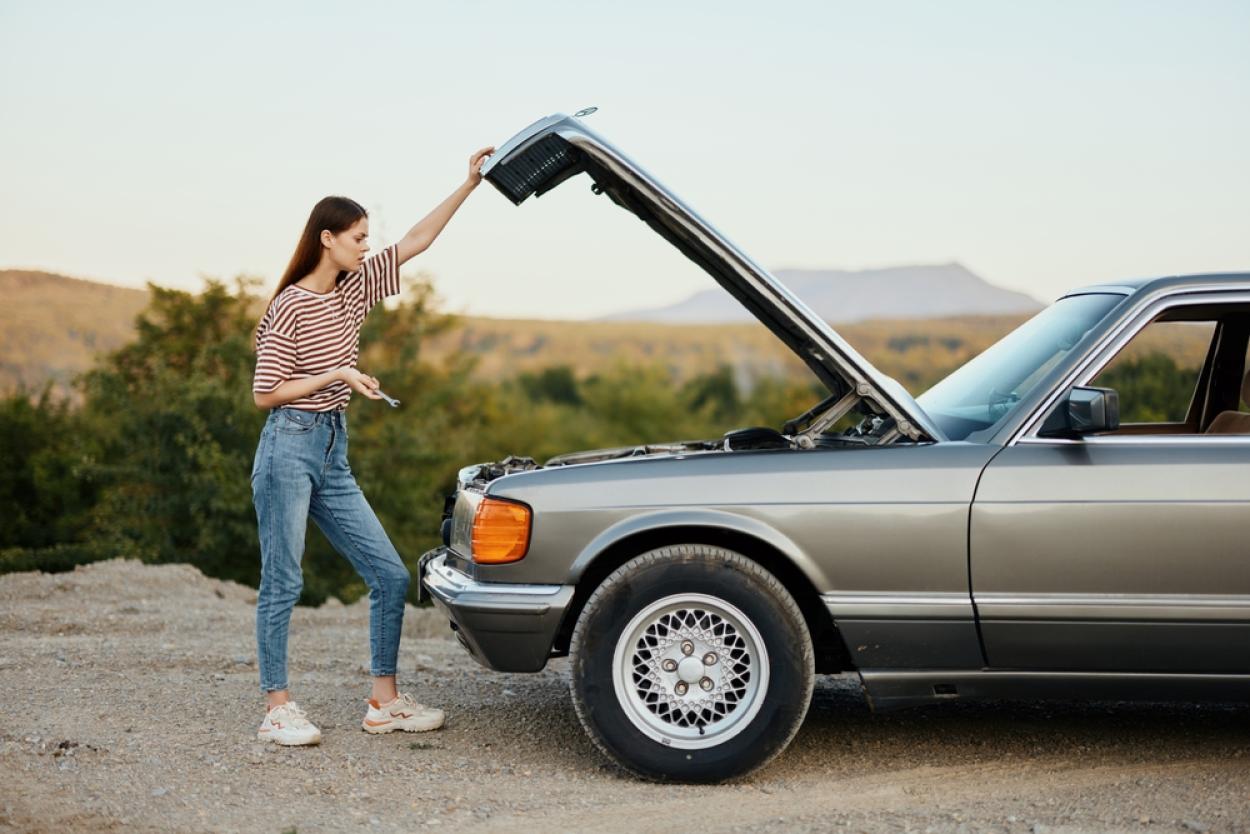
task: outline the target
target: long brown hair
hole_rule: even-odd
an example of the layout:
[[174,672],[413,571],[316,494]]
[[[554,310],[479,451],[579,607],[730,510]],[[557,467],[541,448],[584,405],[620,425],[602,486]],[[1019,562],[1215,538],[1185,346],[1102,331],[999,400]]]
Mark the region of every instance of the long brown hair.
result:
[[[311,212],[292,257],[277,287],[266,306],[266,312],[277,297],[285,288],[311,273],[319,264],[322,251],[320,236],[321,230],[327,230],[336,235],[350,228],[362,218],[367,217],[367,212],[361,205],[347,197],[337,196],[327,196],[316,203]],[[341,281],[346,273],[341,270],[336,280]]]

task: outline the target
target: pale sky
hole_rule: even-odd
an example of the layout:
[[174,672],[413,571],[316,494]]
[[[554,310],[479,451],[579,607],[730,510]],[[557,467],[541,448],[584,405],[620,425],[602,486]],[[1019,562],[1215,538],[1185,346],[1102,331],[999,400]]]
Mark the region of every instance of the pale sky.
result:
[[[130,286],[145,282],[198,290],[204,276],[258,275],[274,286],[313,204],[324,194],[346,193],[370,209],[374,247],[393,241],[461,182],[471,150],[503,141],[538,117],[598,105],[588,124],[648,169],[757,260],[769,267],[854,268],[958,260],[992,282],[1049,301],[1072,285],[1167,273],[1250,269],[1250,2],[847,2],[604,2],[240,3],[0,2],[0,267],[37,268]],[[433,247],[406,267],[429,270],[450,309],[493,316],[575,318],[671,303],[713,283],[629,214],[591,193],[584,175],[517,209],[484,182]]]

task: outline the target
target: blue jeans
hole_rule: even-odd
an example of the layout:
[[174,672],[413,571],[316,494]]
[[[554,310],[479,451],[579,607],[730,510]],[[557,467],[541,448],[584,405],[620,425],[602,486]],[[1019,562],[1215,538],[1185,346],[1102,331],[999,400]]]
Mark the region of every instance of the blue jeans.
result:
[[303,587],[301,564],[309,516],[315,522],[336,550],[348,559],[369,587],[371,675],[395,675],[405,601],[410,574],[355,480],[347,460],[348,433],[345,411],[311,412],[282,407],[271,411],[261,432],[251,475],[253,502],[257,513],[262,565],[256,624],[261,691],[287,690],[287,641],[290,616]]

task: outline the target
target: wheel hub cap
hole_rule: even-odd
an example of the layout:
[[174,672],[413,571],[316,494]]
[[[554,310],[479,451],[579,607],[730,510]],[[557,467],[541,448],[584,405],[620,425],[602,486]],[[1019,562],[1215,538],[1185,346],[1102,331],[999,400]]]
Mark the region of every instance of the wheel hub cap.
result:
[[618,699],[633,725],[660,743],[683,749],[702,748],[720,744],[742,731],[758,712],[767,688],[769,665],[761,634],[741,610],[724,600],[704,594],[678,594],[658,600],[640,611],[626,626],[618,640],[614,660],[614,681]]
[[677,676],[683,681],[687,683],[697,683],[704,675],[704,666],[700,659],[691,657],[687,657],[678,663],[677,672]]

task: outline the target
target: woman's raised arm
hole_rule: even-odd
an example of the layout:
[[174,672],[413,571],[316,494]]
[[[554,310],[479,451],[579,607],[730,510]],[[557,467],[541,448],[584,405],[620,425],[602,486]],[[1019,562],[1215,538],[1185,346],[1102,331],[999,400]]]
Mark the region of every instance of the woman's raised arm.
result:
[[409,230],[397,244],[397,260],[401,264],[428,248],[438,236],[467,197],[477,186],[482,178],[480,170],[487,156],[495,151],[493,147],[485,147],[476,152],[470,157],[468,177],[457,189]]

